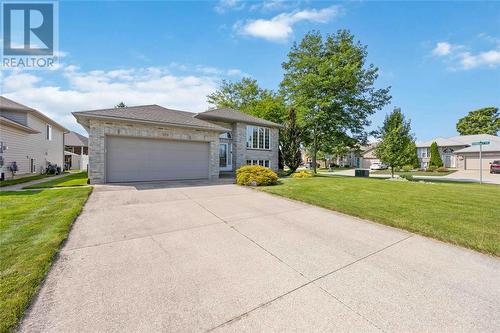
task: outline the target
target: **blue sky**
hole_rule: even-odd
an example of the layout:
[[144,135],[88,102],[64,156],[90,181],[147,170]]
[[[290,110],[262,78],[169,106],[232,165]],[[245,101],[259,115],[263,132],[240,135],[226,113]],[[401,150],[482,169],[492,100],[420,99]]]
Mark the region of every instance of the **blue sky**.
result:
[[380,126],[385,114],[398,105],[412,121],[412,128],[418,140],[456,135],[455,122],[469,111],[486,106],[500,106],[500,2],[393,2],[355,1],[351,2],[285,1],[228,1],[140,2],[92,2],[60,1],[59,6],[59,35],[60,65],[53,71],[3,71],[2,76],[2,93],[22,103],[39,109],[71,129],[85,133],[70,115],[71,111],[110,107],[123,100],[127,105],[154,104],[196,112],[207,109],[206,95],[216,88],[221,79],[240,80],[244,75],[254,78],[265,88],[276,89],[282,78],[281,65],[294,41],[299,41],[308,30],[316,29],[325,34],[348,28],[368,49],[368,61],[380,68],[379,87],[391,85],[392,103],[372,117],[372,128]]

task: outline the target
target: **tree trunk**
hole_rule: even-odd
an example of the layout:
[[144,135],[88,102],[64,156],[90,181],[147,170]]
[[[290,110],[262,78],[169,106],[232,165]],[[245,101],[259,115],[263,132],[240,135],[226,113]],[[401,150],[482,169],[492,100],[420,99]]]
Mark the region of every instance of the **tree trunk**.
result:
[[391,178],[394,178],[394,168],[395,167],[391,166]]
[[313,141],[313,155],[312,157],[313,171],[315,175],[317,172],[317,142],[316,138],[317,134],[315,129],[313,136],[314,134]]

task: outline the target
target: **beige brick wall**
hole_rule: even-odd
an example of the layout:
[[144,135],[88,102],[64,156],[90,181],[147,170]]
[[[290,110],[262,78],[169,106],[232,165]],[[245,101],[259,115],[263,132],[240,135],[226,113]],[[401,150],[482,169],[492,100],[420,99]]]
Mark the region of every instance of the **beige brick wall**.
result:
[[241,166],[246,165],[246,160],[269,160],[271,164],[271,168],[276,171],[278,170],[278,160],[279,138],[279,130],[275,128],[270,128],[271,140],[271,150],[251,149],[246,148],[246,130],[247,124],[243,123],[237,123],[233,125],[233,143],[234,147],[233,150],[234,169],[236,170]]
[[90,120],[89,127],[89,177],[91,184],[105,183],[106,179],[105,171],[106,155],[105,151],[106,145],[106,136],[110,135],[115,136],[139,137],[176,140],[195,141],[209,142],[209,179],[217,179],[219,176],[219,133],[214,131],[209,131],[152,125],[144,125],[121,122],[115,122],[99,120]]

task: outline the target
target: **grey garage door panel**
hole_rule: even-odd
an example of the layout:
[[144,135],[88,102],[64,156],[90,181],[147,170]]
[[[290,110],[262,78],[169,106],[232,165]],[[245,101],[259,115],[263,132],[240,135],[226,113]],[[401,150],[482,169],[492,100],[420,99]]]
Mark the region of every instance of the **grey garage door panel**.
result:
[[209,153],[209,147],[207,142],[176,141],[171,140],[107,136],[106,141],[107,150],[106,157],[106,182],[148,181],[161,180],[202,179],[208,178]]
[[[471,157],[473,156],[468,156],[467,158],[466,156],[465,167],[468,170],[479,170],[479,157],[477,156]],[[490,166],[490,162],[494,161],[495,160],[500,160],[500,155],[493,155],[486,153],[485,153],[482,158],[482,169],[485,170],[489,170]]]

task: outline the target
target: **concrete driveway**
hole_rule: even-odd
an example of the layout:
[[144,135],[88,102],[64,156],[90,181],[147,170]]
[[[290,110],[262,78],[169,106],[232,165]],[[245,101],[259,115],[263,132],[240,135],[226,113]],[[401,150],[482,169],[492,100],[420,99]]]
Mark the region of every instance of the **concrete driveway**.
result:
[[69,238],[20,329],[24,332],[184,332],[211,331],[218,332],[351,331],[359,332],[384,331],[498,332],[500,328],[500,260],[395,229],[229,184],[220,185],[171,183],[167,184],[124,186],[97,186],[73,228]]

